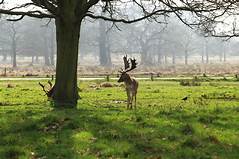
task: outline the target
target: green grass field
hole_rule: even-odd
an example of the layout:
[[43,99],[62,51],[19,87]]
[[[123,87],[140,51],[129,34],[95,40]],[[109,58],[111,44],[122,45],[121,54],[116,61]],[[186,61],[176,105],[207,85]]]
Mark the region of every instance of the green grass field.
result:
[[[200,86],[181,86],[178,81],[140,81],[140,85],[138,95],[138,106],[137,110],[127,110],[125,101],[126,97],[123,87],[116,86],[108,88],[98,87],[102,81],[83,82],[79,82],[81,99],[78,104],[78,109],[65,109],[61,108],[57,109],[53,108],[39,86],[37,81],[0,81],[0,159],[67,159],[111,158],[154,159],[239,159],[239,82],[233,81],[212,81],[202,82]],[[189,97],[187,101],[180,100],[185,96]]]

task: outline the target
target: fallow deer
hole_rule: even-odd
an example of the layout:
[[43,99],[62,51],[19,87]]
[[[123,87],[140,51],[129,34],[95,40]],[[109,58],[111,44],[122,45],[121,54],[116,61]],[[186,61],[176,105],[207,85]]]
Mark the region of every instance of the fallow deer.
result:
[[46,95],[47,95],[48,99],[51,99],[53,95],[54,88],[53,84],[49,81],[48,80],[49,87],[47,91],[45,87],[47,87],[39,82],[39,84],[42,88]]
[[[55,86],[55,85],[52,84],[51,81],[48,81],[49,88],[48,86],[46,89],[46,85],[43,85],[43,84],[39,82],[39,84],[42,88],[42,89],[45,93],[48,98],[48,100],[51,100],[53,98],[53,94]],[[81,98],[78,94],[78,99],[82,99]],[[78,89],[79,91],[79,86]]]
[[119,71],[121,74],[119,79],[118,82],[124,82],[125,84],[127,96],[127,110],[128,108],[132,109],[132,103],[134,98],[134,106],[136,110],[136,98],[138,86],[139,85],[137,81],[133,78],[131,78],[129,74],[126,73],[136,68],[137,65],[136,60],[137,59],[130,59],[132,58],[127,59],[127,55],[123,57],[124,65],[124,69],[120,68],[122,69]]

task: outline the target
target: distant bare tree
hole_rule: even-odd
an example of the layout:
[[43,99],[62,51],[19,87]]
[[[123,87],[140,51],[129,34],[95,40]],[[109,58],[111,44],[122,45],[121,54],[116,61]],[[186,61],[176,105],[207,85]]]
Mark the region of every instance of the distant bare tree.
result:
[[110,32],[109,27],[107,25],[106,21],[102,20],[99,20],[99,35],[98,39],[99,45],[99,55],[100,65],[103,66],[110,66],[112,65],[111,60],[110,45],[110,40],[109,42],[110,35],[109,37]]
[[154,46],[157,45],[161,37],[161,35],[164,29],[164,26],[159,24],[145,21],[144,21],[140,23],[137,23],[137,25],[130,25],[127,29],[128,34],[127,35],[127,41],[128,45],[132,45],[132,47],[136,47],[139,50],[141,58],[141,64],[146,65],[152,65],[154,62],[153,52],[155,52],[155,50]]
[[5,57],[3,58],[5,59],[7,58],[7,54],[11,56],[12,63],[12,67],[14,68],[17,67],[17,49],[17,45],[20,39],[19,27],[16,23],[12,22],[7,22],[5,21],[2,25],[1,29],[3,33],[1,34],[0,39],[0,43],[2,47],[4,54]]

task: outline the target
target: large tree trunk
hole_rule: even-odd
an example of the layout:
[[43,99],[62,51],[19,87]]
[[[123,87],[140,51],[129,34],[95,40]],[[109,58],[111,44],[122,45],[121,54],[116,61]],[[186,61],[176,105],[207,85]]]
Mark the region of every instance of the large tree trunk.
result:
[[[76,21],[75,17],[65,17],[64,19],[62,18],[57,18],[55,23],[56,23],[57,48],[57,52],[56,73],[56,80],[54,88],[53,99],[55,106],[59,106],[74,107],[77,105],[78,96],[77,81],[77,70],[78,56],[78,52],[80,32],[81,21]],[[64,14],[68,14],[66,10]]]

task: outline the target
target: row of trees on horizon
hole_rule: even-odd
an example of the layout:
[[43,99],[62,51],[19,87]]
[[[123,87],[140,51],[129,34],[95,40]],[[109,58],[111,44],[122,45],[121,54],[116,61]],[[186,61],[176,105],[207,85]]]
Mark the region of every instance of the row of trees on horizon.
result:
[[[200,56],[201,58],[196,60],[200,63],[210,63],[210,57],[215,60],[216,55],[221,62],[226,62],[227,56],[238,56],[238,41],[234,39],[227,40],[213,37],[205,37],[199,30],[197,31],[193,30],[176,20],[173,16],[164,23],[159,23],[147,20],[132,24],[117,24],[117,25],[101,20],[90,21],[86,19],[84,20],[81,32],[79,61],[83,60],[87,55],[91,55],[97,58],[99,65],[104,66],[112,66],[112,54],[139,54],[141,64],[150,66],[155,65],[172,64],[176,64],[178,59],[183,60],[185,65],[190,63],[189,59],[193,56]],[[55,64],[56,43],[54,21],[41,20],[41,21],[30,18],[24,18],[24,20],[17,22],[12,22],[5,20],[3,16],[0,20],[0,28],[1,32],[0,37],[0,54],[2,57],[2,63],[10,62],[7,57],[10,57],[13,67],[17,67],[17,57],[31,57],[32,61],[31,62],[32,64],[38,61],[39,57],[43,57],[45,66],[54,66]]]

